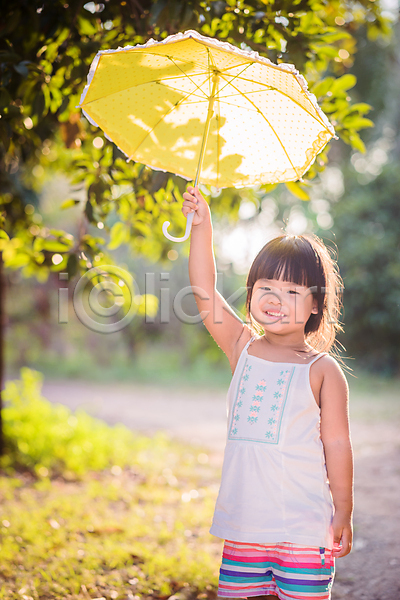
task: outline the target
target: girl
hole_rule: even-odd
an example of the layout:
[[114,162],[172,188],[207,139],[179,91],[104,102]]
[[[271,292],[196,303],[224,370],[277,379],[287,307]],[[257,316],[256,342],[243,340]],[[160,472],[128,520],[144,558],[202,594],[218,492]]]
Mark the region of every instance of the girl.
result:
[[[189,260],[189,276],[199,311],[210,334],[228,357],[233,375],[228,394],[228,429],[220,489],[210,533],[225,540],[218,589],[219,597],[240,598],[259,597],[285,600],[302,599],[326,600],[330,598],[335,559],[350,553],[352,540],[353,466],[348,417],[348,389],[346,380],[337,362],[328,352],[334,341],[339,310],[338,291],[340,277],[326,248],[316,236],[280,236],[265,245],[254,261],[247,278],[247,307],[249,324],[243,324],[216,289],[216,270],[213,252],[211,216],[206,202],[197,188],[187,187],[182,210],[185,216],[194,211]],[[262,335],[254,335],[255,327],[262,331]]]

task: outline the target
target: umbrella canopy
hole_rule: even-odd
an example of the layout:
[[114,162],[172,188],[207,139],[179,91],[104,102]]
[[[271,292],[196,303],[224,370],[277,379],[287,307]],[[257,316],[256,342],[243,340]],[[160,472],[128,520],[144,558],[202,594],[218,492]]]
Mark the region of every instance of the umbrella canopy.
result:
[[86,117],[97,126],[131,159],[156,169],[170,172],[188,179],[202,182],[219,188],[248,186],[263,183],[276,183],[301,179],[317,155],[334,135],[334,129],[318,105],[315,96],[308,91],[306,82],[292,64],[275,64],[268,59],[190,30],[170,36],[158,43],[152,39],[145,44],[98,52],[92,64],[80,103]]

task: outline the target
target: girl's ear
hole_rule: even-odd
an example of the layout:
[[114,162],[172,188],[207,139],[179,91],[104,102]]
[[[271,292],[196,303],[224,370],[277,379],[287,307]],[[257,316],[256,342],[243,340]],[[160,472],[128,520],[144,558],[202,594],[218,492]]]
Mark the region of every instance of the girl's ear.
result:
[[313,306],[311,312],[313,314],[318,314],[318,304],[317,299],[314,298],[313,301]]

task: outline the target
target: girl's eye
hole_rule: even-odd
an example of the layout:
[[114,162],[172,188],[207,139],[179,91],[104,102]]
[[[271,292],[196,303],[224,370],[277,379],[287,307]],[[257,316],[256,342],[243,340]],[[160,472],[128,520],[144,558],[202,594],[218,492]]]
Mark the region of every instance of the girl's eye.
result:
[[294,294],[298,295],[298,292],[295,290],[288,290],[289,295],[290,294]]
[[266,286],[263,286],[258,289],[260,289],[266,291],[271,291],[271,288]]

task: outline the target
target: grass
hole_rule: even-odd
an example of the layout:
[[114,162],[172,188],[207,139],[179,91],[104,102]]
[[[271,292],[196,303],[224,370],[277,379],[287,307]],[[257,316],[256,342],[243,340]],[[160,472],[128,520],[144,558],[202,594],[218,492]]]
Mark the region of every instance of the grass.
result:
[[194,598],[214,598],[220,555],[220,542],[208,533],[217,491],[218,472],[208,464],[208,455],[159,436],[149,440],[149,447],[141,456],[141,464],[123,469],[117,465],[100,472],[88,472],[82,480],[68,481],[61,477],[37,479],[27,472],[1,477],[0,494],[2,509],[0,528],[1,561],[0,576],[0,598],[15,599],[44,599],[133,598],[140,596],[165,599],[180,590]]
[[0,521],[0,599],[14,600],[83,599],[95,598],[136,600],[140,597],[164,600],[175,594],[183,598],[215,599],[221,548],[221,542],[209,534],[219,480],[219,466],[213,466],[207,453],[202,449],[176,442],[162,434],[152,437],[134,434],[121,425],[110,427],[82,411],[72,414],[64,407],[54,406],[40,395],[41,374],[24,367],[20,381],[7,382],[5,391],[4,427],[8,452],[1,460],[0,495],[1,512]]

